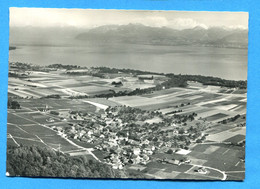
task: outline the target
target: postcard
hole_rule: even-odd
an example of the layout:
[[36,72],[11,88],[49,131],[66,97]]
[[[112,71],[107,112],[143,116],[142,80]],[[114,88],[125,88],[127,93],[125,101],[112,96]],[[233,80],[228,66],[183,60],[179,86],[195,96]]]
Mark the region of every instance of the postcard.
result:
[[198,180],[243,180],[245,176],[245,144],[246,122],[247,83],[248,25],[248,12],[169,11],[81,9],[29,8],[10,8],[9,68],[8,91],[7,152],[7,176],[77,178]]

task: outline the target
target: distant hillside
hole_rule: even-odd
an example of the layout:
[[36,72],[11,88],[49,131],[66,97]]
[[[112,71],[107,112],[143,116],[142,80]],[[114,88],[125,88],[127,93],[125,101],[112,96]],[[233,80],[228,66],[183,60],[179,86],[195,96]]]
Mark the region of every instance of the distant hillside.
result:
[[133,43],[142,44],[165,45],[198,45],[205,46],[228,47],[243,48],[247,48],[248,38],[248,30],[237,29],[213,28],[205,29],[201,27],[196,27],[191,29],[179,30],[175,30],[170,28],[164,27],[159,28],[146,26],[139,24],[129,24],[127,25],[107,25],[94,28],[87,31],[76,36],[76,39],[89,42],[100,43]]

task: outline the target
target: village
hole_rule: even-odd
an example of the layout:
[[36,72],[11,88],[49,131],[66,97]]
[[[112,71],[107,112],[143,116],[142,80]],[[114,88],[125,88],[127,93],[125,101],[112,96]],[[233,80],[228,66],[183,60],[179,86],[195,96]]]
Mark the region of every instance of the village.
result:
[[[126,170],[132,177],[143,178],[179,178],[186,177],[192,179],[204,178],[211,179],[236,179],[242,177],[244,172],[233,172],[233,170],[243,170],[244,164],[245,125],[246,102],[245,89],[237,87],[228,87],[208,85],[195,81],[186,81],[182,78],[190,77],[169,75],[149,73],[139,71],[102,68],[84,68],[62,65],[54,65],[46,67],[40,67],[29,64],[11,63],[9,75],[8,128],[8,144],[16,146],[21,144],[26,145],[34,144],[47,146],[57,151],[73,156],[83,156],[111,166],[115,170]],[[236,84],[225,80],[223,85]],[[223,167],[217,168],[223,162],[225,163]],[[179,82],[185,86],[179,86]]]
[[[79,121],[72,126],[64,128],[65,127],[52,126],[51,129],[58,131],[59,134],[66,138],[80,140],[78,141],[94,144],[96,149],[104,152],[108,156],[105,156],[103,161],[112,165],[116,169],[122,169],[125,165],[134,164],[146,164],[151,160],[150,156],[156,153],[174,153],[183,148],[184,151],[189,149],[190,142],[199,139],[205,140],[205,136],[202,136],[202,131],[189,128],[189,132],[176,124],[176,120],[172,119],[172,120],[165,118],[160,112],[150,112],[134,108],[122,106],[124,107],[107,108],[102,115],[84,115],[79,112],[70,114],[70,116],[62,119],[70,119]],[[184,155],[181,160],[179,156],[177,159],[167,159],[163,161],[169,161],[176,164],[184,163]],[[157,160],[161,161],[164,159],[157,158]]]

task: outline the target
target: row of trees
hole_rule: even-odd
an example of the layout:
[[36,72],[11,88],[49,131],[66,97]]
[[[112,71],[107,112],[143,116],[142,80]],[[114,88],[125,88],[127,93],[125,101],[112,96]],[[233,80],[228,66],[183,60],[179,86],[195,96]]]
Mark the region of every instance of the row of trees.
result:
[[52,64],[47,66],[49,68],[65,69],[69,70],[76,69],[80,68],[80,66],[74,65],[70,65],[56,64]]
[[58,94],[52,94],[50,95],[49,95],[42,97],[42,99],[46,98],[50,98],[59,99],[62,97]]
[[[237,119],[241,117],[241,116],[242,115],[238,114],[233,117],[228,118],[218,122],[218,123],[227,124],[229,122],[233,122],[237,120]],[[245,119],[245,117],[242,118]]]
[[235,88],[246,89],[247,87],[247,81],[242,81],[227,80],[216,77],[209,76],[195,75],[184,75],[178,74],[178,75],[171,73],[169,74],[157,73],[146,71],[137,70],[129,69],[122,69],[103,67],[99,67],[95,68],[91,68],[94,69],[99,70],[99,73],[123,73],[137,75],[148,74],[161,75],[165,75],[165,76],[170,78],[170,79],[162,84],[165,88],[168,88],[176,86],[182,87],[186,87],[187,85],[187,81],[194,81],[199,82],[205,85],[210,85],[226,87]]
[[235,88],[246,89],[247,87],[247,81],[238,81],[224,80],[219,78],[202,76],[183,75],[179,75],[169,74],[166,76],[170,78],[166,81],[160,84],[158,84],[154,87],[142,89],[138,88],[132,91],[122,91],[116,92],[112,90],[111,89],[111,93],[101,94],[95,96],[95,97],[106,98],[122,96],[130,96],[147,94],[164,89],[167,89],[175,87],[182,87],[184,88],[188,86],[188,81],[196,81],[201,83],[204,85],[211,85],[225,87]]
[[235,88],[246,89],[247,87],[247,81],[240,80],[242,81],[227,80],[216,77],[209,76],[193,75],[184,75],[178,74],[180,75],[170,74],[166,74],[167,77],[174,78],[178,78],[185,81],[195,81],[203,84],[204,85],[211,85],[224,87]]

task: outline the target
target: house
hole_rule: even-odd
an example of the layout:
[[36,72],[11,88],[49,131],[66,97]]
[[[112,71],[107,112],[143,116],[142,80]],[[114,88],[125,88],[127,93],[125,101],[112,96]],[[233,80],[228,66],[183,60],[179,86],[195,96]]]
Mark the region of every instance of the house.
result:
[[177,159],[170,160],[168,159],[163,160],[167,163],[175,165],[181,165],[181,161]]
[[90,136],[94,133],[92,132],[94,131],[90,130],[86,133]]
[[85,136],[86,132],[85,130],[81,130],[79,134],[80,139],[84,134]]
[[133,152],[135,155],[139,155],[141,151],[140,148],[135,148],[134,147]]
[[143,153],[142,157],[144,161],[148,161],[150,159],[148,155],[144,154]]

